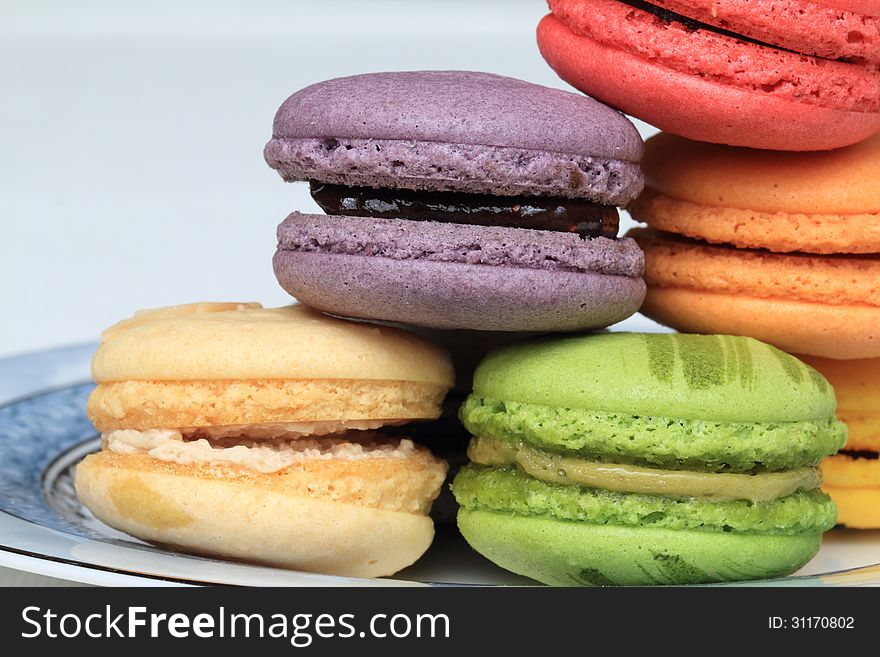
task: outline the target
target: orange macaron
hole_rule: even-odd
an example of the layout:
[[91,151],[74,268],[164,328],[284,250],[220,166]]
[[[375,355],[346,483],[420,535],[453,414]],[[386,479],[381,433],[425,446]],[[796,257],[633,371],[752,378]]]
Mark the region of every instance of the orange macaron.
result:
[[644,165],[646,191],[628,208],[634,217],[651,228],[630,231],[645,252],[648,293],[642,312],[664,324],[686,332],[743,334],[765,341],[791,352],[837,359],[880,358],[880,185],[880,137],[839,151],[816,153],[779,153],[699,143],[664,133],[648,140]]
[[762,248],[779,253],[800,251],[817,254],[844,253],[880,253],[880,134],[864,142],[839,150],[804,153],[765,151],[708,144],[662,133],[648,140],[642,166],[647,185],[642,195],[627,208],[635,218],[657,229],[711,242],[745,248]]

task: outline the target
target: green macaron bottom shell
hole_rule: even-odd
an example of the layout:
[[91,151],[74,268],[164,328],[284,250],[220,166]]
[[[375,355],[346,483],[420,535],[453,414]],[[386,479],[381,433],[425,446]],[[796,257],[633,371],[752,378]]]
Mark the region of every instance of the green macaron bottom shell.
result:
[[689,498],[677,499],[654,495],[618,493],[591,488],[544,483],[514,468],[497,468],[470,464],[461,469],[452,484],[458,507],[458,528],[471,547],[498,566],[543,583],[558,586],[688,584],[764,579],[792,574],[818,553],[822,532],[834,526],[837,510],[830,498],[819,490],[801,491],[769,502],[751,503],[744,500],[717,502]]
[[847,434],[845,425],[832,416],[820,419],[783,422],[728,422],[680,419],[585,410],[487,398],[472,393],[461,407],[459,415],[466,428],[474,435],[515,442],[522,441],[541,449],[613,462],[644,464],[673,469],[688,469],[710,472],[751,472],[756,470],[777,471],[813,465],[844,446]]
[[639,527],[580,523],[545,517],[512,515],[508,512],[461,508],[458,515],[458,526],[463,536],[475,550],[502,568],[549,585],[561,586],[608,585],[678,585],[732,581],[742,581],[780,577],[796,571],[816,554],[820,546],[821,534],[817,532],[793,535],[743,534],[673,530],[657,527]]
[[713,501],[694,498],[674,498],[657,495],[622,493],[573,485],[552,484],[533,478],[516,468],[498,468],[469,464],[460,470],[453,482],[453,492],[460,507],[469,510],[484,510],[519,516],[544,517],[567,522],[700,531],[716,537],[732,533],[789,536],[804,534],[820,534],[834,526],[837,508],[829,496],[819,490],[800,491],[769,502],[753,503],[745,500]]

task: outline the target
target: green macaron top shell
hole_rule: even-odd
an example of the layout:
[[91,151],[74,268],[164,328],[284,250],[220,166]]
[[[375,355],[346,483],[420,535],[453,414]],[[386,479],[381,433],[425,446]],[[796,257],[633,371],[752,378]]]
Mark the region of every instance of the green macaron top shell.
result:
[[844,447],[847,437],[846,426],[834,417],[792,422],[722,422],[711,420],[692,420],[596,411],[510,401],[498,401],[470,395],[459,410],[462,423],[474,435],[515,444],[524,442],[538,449],[605,462],[639,464],[663,468],[718,472],[777,471],[818,464],[821,459]]
[[484,359],[474,374],[474,394],[482,398],[589,411],[679,419],[723,422],[776,423],[833,418],[837,403],[833,389],[818,371],[776,348],[748,337],[709,335],[612,333],[533,340],[495,350]]

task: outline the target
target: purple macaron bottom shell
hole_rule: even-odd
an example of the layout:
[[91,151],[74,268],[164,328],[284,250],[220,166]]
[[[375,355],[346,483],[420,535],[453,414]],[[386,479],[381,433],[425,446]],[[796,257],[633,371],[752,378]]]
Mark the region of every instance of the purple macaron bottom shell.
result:
[[429,328],[495,331],[579,331],[605,327],[627,318],[638,310],[645,296],[645,284],[641,278],[585,272],[556,271],[497,265],[481,265],[415,260],[397,260],[384,257],[292,251],[277,251],[274,258],[274,271],[281,286],[299,301],[321,311],[341,316],[398,322]]

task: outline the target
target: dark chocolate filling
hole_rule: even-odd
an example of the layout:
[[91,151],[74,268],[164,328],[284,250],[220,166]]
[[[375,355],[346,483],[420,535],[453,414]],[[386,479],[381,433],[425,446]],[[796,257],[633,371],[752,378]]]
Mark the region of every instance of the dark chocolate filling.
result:
[[867,450],[849,450],[845,449],[838,452],[838,453],[854,459],[859,459],[876,460],[880,457],[880,453]]
[[453,192],[419,191],[395,189],[378,189],[326,184],[310,181],[311,196],[327,214],[394,219],[430,221],[487,226],[500,226],[576,233],[583,238],[602,237],[615,238],[618,231],[619,214],[616,208],[583,200],[517,196],[510,197]]

